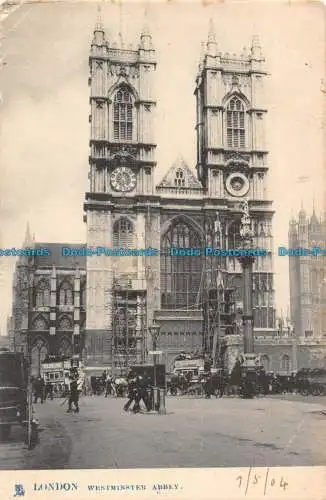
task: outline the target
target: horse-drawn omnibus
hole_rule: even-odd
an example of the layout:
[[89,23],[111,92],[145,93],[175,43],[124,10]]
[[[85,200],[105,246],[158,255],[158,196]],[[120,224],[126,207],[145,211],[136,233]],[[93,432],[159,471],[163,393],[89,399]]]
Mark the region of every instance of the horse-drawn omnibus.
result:
[[22,353],[11,352],[2,348],[0,351],[0,433],[1,439],[9,439],[12,425],[20,425],[24,427],[25,431],[25,442],[30,449],[36,441],[37,431],[37,422],[33,416],[32,393],[32,385],[29,376],[29,369],[28,362]]
[[75,367],[82,369],[82,364],[78,357],[67,357],[49,356],[41,363],[41,376],[44,380],[45,384],[51,384],[53,391],[53,397],[65,397],[69,390],[69,381],[70,369]]

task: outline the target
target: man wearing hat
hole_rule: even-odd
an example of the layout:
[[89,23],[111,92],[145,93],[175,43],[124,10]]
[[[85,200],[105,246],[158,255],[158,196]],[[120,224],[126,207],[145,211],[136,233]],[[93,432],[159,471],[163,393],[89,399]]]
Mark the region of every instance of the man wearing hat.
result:
[[72,411],[72,404],[74,404],[76,413],[79,413],[79,376],[78,371],[75,367],[70,370],[70,377],[69,375],[70,383],[70,394],[68,402],[68,408],[67,413]]

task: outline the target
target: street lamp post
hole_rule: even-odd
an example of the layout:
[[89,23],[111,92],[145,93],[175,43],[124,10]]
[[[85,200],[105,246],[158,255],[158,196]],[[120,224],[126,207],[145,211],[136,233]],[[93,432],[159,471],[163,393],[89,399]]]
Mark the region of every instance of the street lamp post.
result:
[[157,346],[157,340],[159,335],[160,329],[160,325],[157,324],[155,320],[153,320],[152,325],[149,327],[149,331],[151,336],[152,344],[153,355],[154,375],[154,387],[156,387],[157,383],[157,376],[156,372],[157,356],[156,352]]
[[[242,267],[243,283],[243,321],[244,343],[244,354],[254,353],[253,315],[252,292],[252,270],[255,257],[250,255],[245,255],[238,257],[238,259]],[[253,232],[251,228],[251,219],[249,215],[249,210],[248,203],[246,200],[241,206],[243,215],[241,219],[241,223],[240,234],[242,242],[242,248],[245,250],[252,248]]]
[[[257,377],[256,357],[254,353],[253,309],[252,296],[252,275],[253,265],[255,258],[248,251],[247,255],[244,251],[244,255],[237,257],[242,267],[243,285],[243,313],[242,317],[244,342],[244,361],[242,367],[242,395],[245,397],[253,397],[256,391]],[[241,208],[242,214],[240,232],[243,250],[252,250],[253,232],[251,228],[251,219],[249,215],[248,201],[244,201]]]

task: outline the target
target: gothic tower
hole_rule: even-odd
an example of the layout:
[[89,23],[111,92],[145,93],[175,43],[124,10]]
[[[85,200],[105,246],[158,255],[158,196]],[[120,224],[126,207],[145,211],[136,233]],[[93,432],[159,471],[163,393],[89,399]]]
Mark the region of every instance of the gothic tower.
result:
[[[91,112],[90,117],[91,130],[89,166],[89,186],[84,207],[87,226],[87,247],[142,248],[149,247],[146,223],[148,209],[154,193],[153,174],[155,163],[155,147],[153,136],[153,119],[156,103],[153,96],[153,80],[156,64],[152,38],[147,28],[142,31],[138,48],[125,47],[122,41],[119,46],[106,37],[100,18],[95,28],[89,57],[90,75],[89,79]],[[114,355],[124,359],[126,355],[134,356],[136,352],[138,361],[145,348],[141,338],[146,314],[146,257],[109,257],[103,252],[87,258],[87,325],[86,346],[88,357],[101,362],[110,360]]]
[[[254,322],[256,328],[273,328],[275,319],[272,254],[272,202],[268,199],[267,188],[267,177],[268,171],[267,160],[268,152],[265,145],[264,128],[267,113],[264,97],[264,80],[267,74],[261,47],[257,36],[253,37],[250,50],[244,49],[241,55],[231,54],[222,54],[219,50],[213,26],[211,22],[207,43],[200,61],[195,91],[197,106],[197,174],[206,192],[206,210],[215,205],[220,221],[225,247],[234,249],[240,246],[239,223],[241,215],[241,202],[248,201],[254,233],[254,246],[268,250],[270,255],[263,257],[256,257],[253,280]],[[231,257],[225,260],[225,270],[228,275],[232,275],[239,300],[241,301],[241,272],[240,265],[236,258]]]
[[[290,295],[291,311],[291,318],[294,324],[295,330],[297,337],[309,337],[317,339],[323,336],[326,332],[325,313],[325,302],[326,286],[323,256],[303,255],[302,256],[289,258]],[[298,216],[298,220],[294,219],[290,220],[289,235],[289,247],[311,250],[315,247],[325,248],[324,235],[324,225],[322,221],[318,219],[314,209],[312,216],[308,217],[305,210],[302,207]]]

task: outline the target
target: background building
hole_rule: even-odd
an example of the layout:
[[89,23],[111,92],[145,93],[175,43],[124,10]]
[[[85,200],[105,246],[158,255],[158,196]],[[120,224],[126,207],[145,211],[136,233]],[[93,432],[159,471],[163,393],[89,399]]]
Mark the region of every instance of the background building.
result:
[[[326,336],[326,286],[325,257],[321,255],[315,257],[313,256],[293,258],[289,258],[290,288],[291,316],[297,336],[300,337],[319,339]],[[314,247],[325,248],[325,223],[320,219],[318,219],[314,210],[311,217],[308,217],[304,209],[300,210],[297,220],[293,218],[290,222],[289,229],[289,247],[311,249]]]
[[[11,344],[16,350],[31,354],[33,375],[38,375],[41,361],[46,358],[48,354],[62,356],[69,356],[80,353],[85,323],[86,280],[85,259],[61,256],[61,249],[66,244],[36,243],[32,238],[28,226],[24,243],[24,248],[38,250],[39,255],[28,257],[19,257],[17,262],[13,280],[13,302],[12,317],[7,321],[10,325],[9,336],[11,340]],[[49,249],[50,256],[42,255],[43,249]]]

